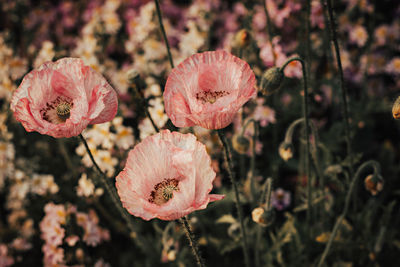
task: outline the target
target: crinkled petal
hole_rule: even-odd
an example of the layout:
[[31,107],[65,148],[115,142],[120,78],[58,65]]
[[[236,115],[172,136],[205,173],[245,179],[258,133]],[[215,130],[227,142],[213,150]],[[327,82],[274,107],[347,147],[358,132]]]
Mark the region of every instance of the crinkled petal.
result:
[[[70,137],[78,135],[86,128],[88,124],[102,123],[111,120],[116,114],[118,106],[116,93],[113,89],[102,76],[89,67],[85,66],[82,60],[77,58],[64,58],[54,62],[46,62],[37,69],[32,71],[25,76],[21,84],[14,93],[11,102],[10,108],[16,113],[18,107],[18,114],[14,115],[24,126],[28,131],[36,131],[42,134],[46,134],[57,138],[62,137]],[[57,101],[64,101],[71,105],[70,117],[63,122],[58,118],[55,112]]]
[[[223,128],[230,124],[238,110],[252,97],[256,96],[254,73],[246,62],[224,51],[215,51],[196,54],[182,62],[181,64],[174,68],[169,76],[165,87],[164,96],[165,109],[167,114],[176,127],[185,127],[197,125],[210,129],[218,129]],[[211,102],[201,100],[201,94],[205,92],[218,92],[223,94]]]
[[[210,166],[211,160],[207,154],[204,146],[196,140],[196,137],[191,134],[183,134],[164,130],[157,134],[146,138],[132,150],[130,151],[125,168],[116,178],[116,185],[119,195],[124,207],[133,215],[141,217],[146,220],[157,218],[165,220],[172,220],[180,218],[198,209],[205,208],[209,201],[217,200],[223,197],[208,195],[212,188],[212,182],[215,177],[215,173]],[[158,205],[149,201],[150,194],[156,185],[166,178],[179,180],[179,191],[174,191],[172,199],[162,205]]]

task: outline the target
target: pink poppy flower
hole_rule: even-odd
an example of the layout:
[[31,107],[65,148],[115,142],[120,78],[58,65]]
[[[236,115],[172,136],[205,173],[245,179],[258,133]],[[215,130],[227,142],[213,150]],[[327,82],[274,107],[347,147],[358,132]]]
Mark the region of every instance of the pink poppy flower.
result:
[[26,75],[19,87],[14,93],[11,102],[11,109],[14,113],[16,120],[20,121],[28,132],[34,131],[52,136],[56,138],[77,136],[86,128],[88,124],[94,124],[106,122],[112,119],[116,114],[118,106],[117,96],[114,90],[108,83],[103,76],[84,64],[82,60],[77,58],[64,58],[54,62],[47,62]]
[[164,220],[174,220],[182,217],[198,209],[205,209],[209,202],[223,199],[223,195],[208,194],[212,188],[212,183],[216,175],[211,166],[211,161],[203,144],[197,141],[195,136],[191,134],[183,134],[164,130],[159,133],[146,138],[132,150],[129,153],[125,168],[116,178],[116,186],[123,206],[133,215],[140,217],[146,220],[157,218]]
[[247,63],[225,51],[212,51],[193,55],[174,68],[168,78],[165,88],[164,95],[165,111],[175,126],[180,127],[185,127],[197,125],[209,129],[218,129],[223,128],[230,124],[238,110],[252,97],[256,95],[255,82],[255,75]]

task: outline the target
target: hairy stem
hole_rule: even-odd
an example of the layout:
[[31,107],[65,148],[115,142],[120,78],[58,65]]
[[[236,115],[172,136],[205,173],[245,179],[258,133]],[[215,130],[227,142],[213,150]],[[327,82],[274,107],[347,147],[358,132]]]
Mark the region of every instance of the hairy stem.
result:
[[143,106],[144,106],[144,110],[145,114],[149,119],[152,125],[156,132],[159,132],[159,130],[158,126],[157,126],[152,118],[151,114],[150,114],[148,109],[148,105],[145,100],[143,95],[142,94],[139,89],[140,87],[138,76],[136,77],[138,78],[133,79],[134,83],[134,86],[132,86],[134,89],[137,95],[140,97],[141,101],[140,101]]
[[250,124],[251,123],[253,123],[254,131],[254,133],[252,139],[252,155],[250,161],[250,176],[251,174],[250,180],[251,199],[256,199],[257,195],[257,191],[256,191],[254,178],[255,176],[255,168],[256,148],[256,141],[258,137],[258,123],[257,121],[253,119],[249,119],[245,124],[242,129],[241,134],[243,136],[245,132],[245,131]]
[[[259,202],[260,206],[261,206],[265,203],[266,210],[270,211],[271,205],[271,201],[270,201],[272,190],[272,178],[267,178],[267,179],[264,184],[263,188]],[[258,267],[260,266],[260,249],[261,237],[263,228],[261,225],[257,225],[256,241],[255,246],[255,252],[254,250],[255,256],[255,266]]]
[[305,127],[306,149],[306,156],[305,161],[307,181],[307,197],[308,201],[307,214],[308,232],[308,236],[310,236],[311,228],[311,216],[312,190],[310,171],[310,145],[309,134],[310,130],[309,130],[308,99],[308,84],[306,64],[305,64],[304,60],[299,57],[293,57],[295,58],[288,59],[280,69],[283,72],[286,66],[290,63],[294,61],[298,61],[302,64],[303,82],[304,95],[303,98],[303,115],[305,123]]
[[272,25],[269,13],[267,6],[266,0],[262,0],[263,2],[264,10],[266,15],[267,21],[267,29],[266,29],[268,34],[269,42],[270,42],[273,53],[273,60],[275,66],[276,60],[276,55],[274,51],[273,37],[272,32]]
[[329,252],[332,245],[334,239],[343,220],[347,214],[349,207],[352,194],[354,190],[356,184],[363,171],[368,167],[372,167],[374,172],[374,175],[378,175],[380,171],[380,168],[379,163],[373,160],[370,160],[361,165],[358,169],[355,175],[352,180],[348,191],[346,197],[344,208],[342,213],[338,218],[335,224],[328,241],[323,253],[317,266],[320,267],[324,262]]
[[250,262],[248,246],[247,236],[244,224],[244,220],[241,208],[241,205],[239,195],[238,185],[235,179],[235,175],[233,169],[233,162],[231,153],[231,149],[226,137],[221,129],[217,130],[220,139],[223,145],[225,153],[225,162],[229,177],[231,181],[234,190],[235,200],[236,207],[240,223],[240,229],[242,237],[242,246],[245,259],[245,266],[250,267]]
[[205,265],[204,261],[201,256],[199,252],[198,245],[194,237],[194,235],[191,229],[188,221],[186,216],[179,219],[182,224],[184,227],[186,236],[190,244],[190,246],[192,250],[192,252],[196,259],[197,265],[200,267],[205,267]]
[[347,149],[347,154],[350,160],[350,175],[352,178],[354,173],[353,166],[354,162],[353,157],[351,143],[350,129],[349,120],[349,112],[347,100],[347,90],[345,86],[343,71],[340,54],[339,44],[338,43],[336,25],[335,18],[332,6],[331,0],[326,0],[328,10],[329,28],[332,42],[333,42],[335,50],[336,59],[339,71],[342,103],[344,108],[342,110],[344,118],[345,130],[345,137]]
[[81,133],[79,136],[85,147],[87,152],[88,153],[91,160],[96,169],[100,174],[100,181],[102,185],[105,189],[110,197],[114,205],[122,216],[126,222],[128,227],[131,232],[135,232],[135,228],[134,226],[130,215],[128,215],[122,206],[117,195],[115,188],[111,187],[104,172],[101,170],[94,158],[85,139]]
[[159,3],[159,0],[155,0],[155,2],[157,13],[159,23],[160,27],[166,46],[169,60],[171,68],[174,68],[174,64],[172,56],[170,49],[170,47],[165,30],[162,19],[162,15]]

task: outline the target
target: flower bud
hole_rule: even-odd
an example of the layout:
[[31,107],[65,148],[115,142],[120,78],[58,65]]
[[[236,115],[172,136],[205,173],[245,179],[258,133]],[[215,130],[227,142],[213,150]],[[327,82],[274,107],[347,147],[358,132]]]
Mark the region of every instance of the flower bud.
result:
[[138,79],[140,77],[139,72],[134,68],[127,70],[127,75],[128,79],[131,84],[134,84],[137,78]]
[[250,142],[248,138],[242,135],[237,134],[233,136],[232,141],[232,145],[235,151],[239,153],[240,154],[246,154],[249,148],[250,144]]
[[274,221],[275,215],[274,211],[272,209],[266,210],[266,209],[262,207],[257,207],[259,208],[255,208],[252,212],[252,220],[260,225],[265,227],[269,225]]
[[375,196],[378,192],[382,191],[383,187],[383,181],[382,177],[378,174],[379,175],[371,175],[373,174],[369,175],[365,178],[364,182],[366,190],[370,192],[371,194]]
[[293,157],[293,145],[291,143],[283,142],[282,142],[279,147],[279,154],[284,161],[288,161],[289,159]]
[[394,104],[393,103],[392,111],[393,117],[396,119],[400,119],[400,95],[396,100]]
[[240,48],[244,48],[248,46],[250,43],[251,37],[250,32],[245,29],[241,29],[243,30],[238,31],[235,36],[234,39],[234,46],[236,46]]
[[261,79],[260,89],[263,95],[269,95],[273,93],[279,89],[284,77],[284,73],[283,72],[280,68],[276,67],[272,67],[265,71]]

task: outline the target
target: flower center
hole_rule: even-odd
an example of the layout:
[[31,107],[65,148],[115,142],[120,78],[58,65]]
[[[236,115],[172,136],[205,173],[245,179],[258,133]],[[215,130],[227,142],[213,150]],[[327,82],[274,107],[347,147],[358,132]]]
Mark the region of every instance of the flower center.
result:
[[71,105],[67,102],[63,102],[59,104],[58,104],[56,108],[56,112],[59,118],[62,120],[66,121],[70,116]]
[[207,103],[207,102],[212,104],[216,102],[219,98],[224,96],[229,95],[229,93],[225,91],[203,91],[196,93],[196,99],[202,101],[203,103]]
[[179,191],[179,187],[178,186],[179,182],[177,179],[171,178],[173,179],[165,179],[161,182],[157,184],[154,186],[154,190],[150,193],[150,197],[148,201],[157,205],[161,205],[167,202],[171,199],[173,198],[173,192],[175,191]]
[[73,106],[73,104],[72,99],[66,97],[60,96],[59,95],[56,99],[50,102],[46,103],[46,106],[40,110],[43,119],[51,123],[56,124],[64,123],[70,116],[70,112]]

